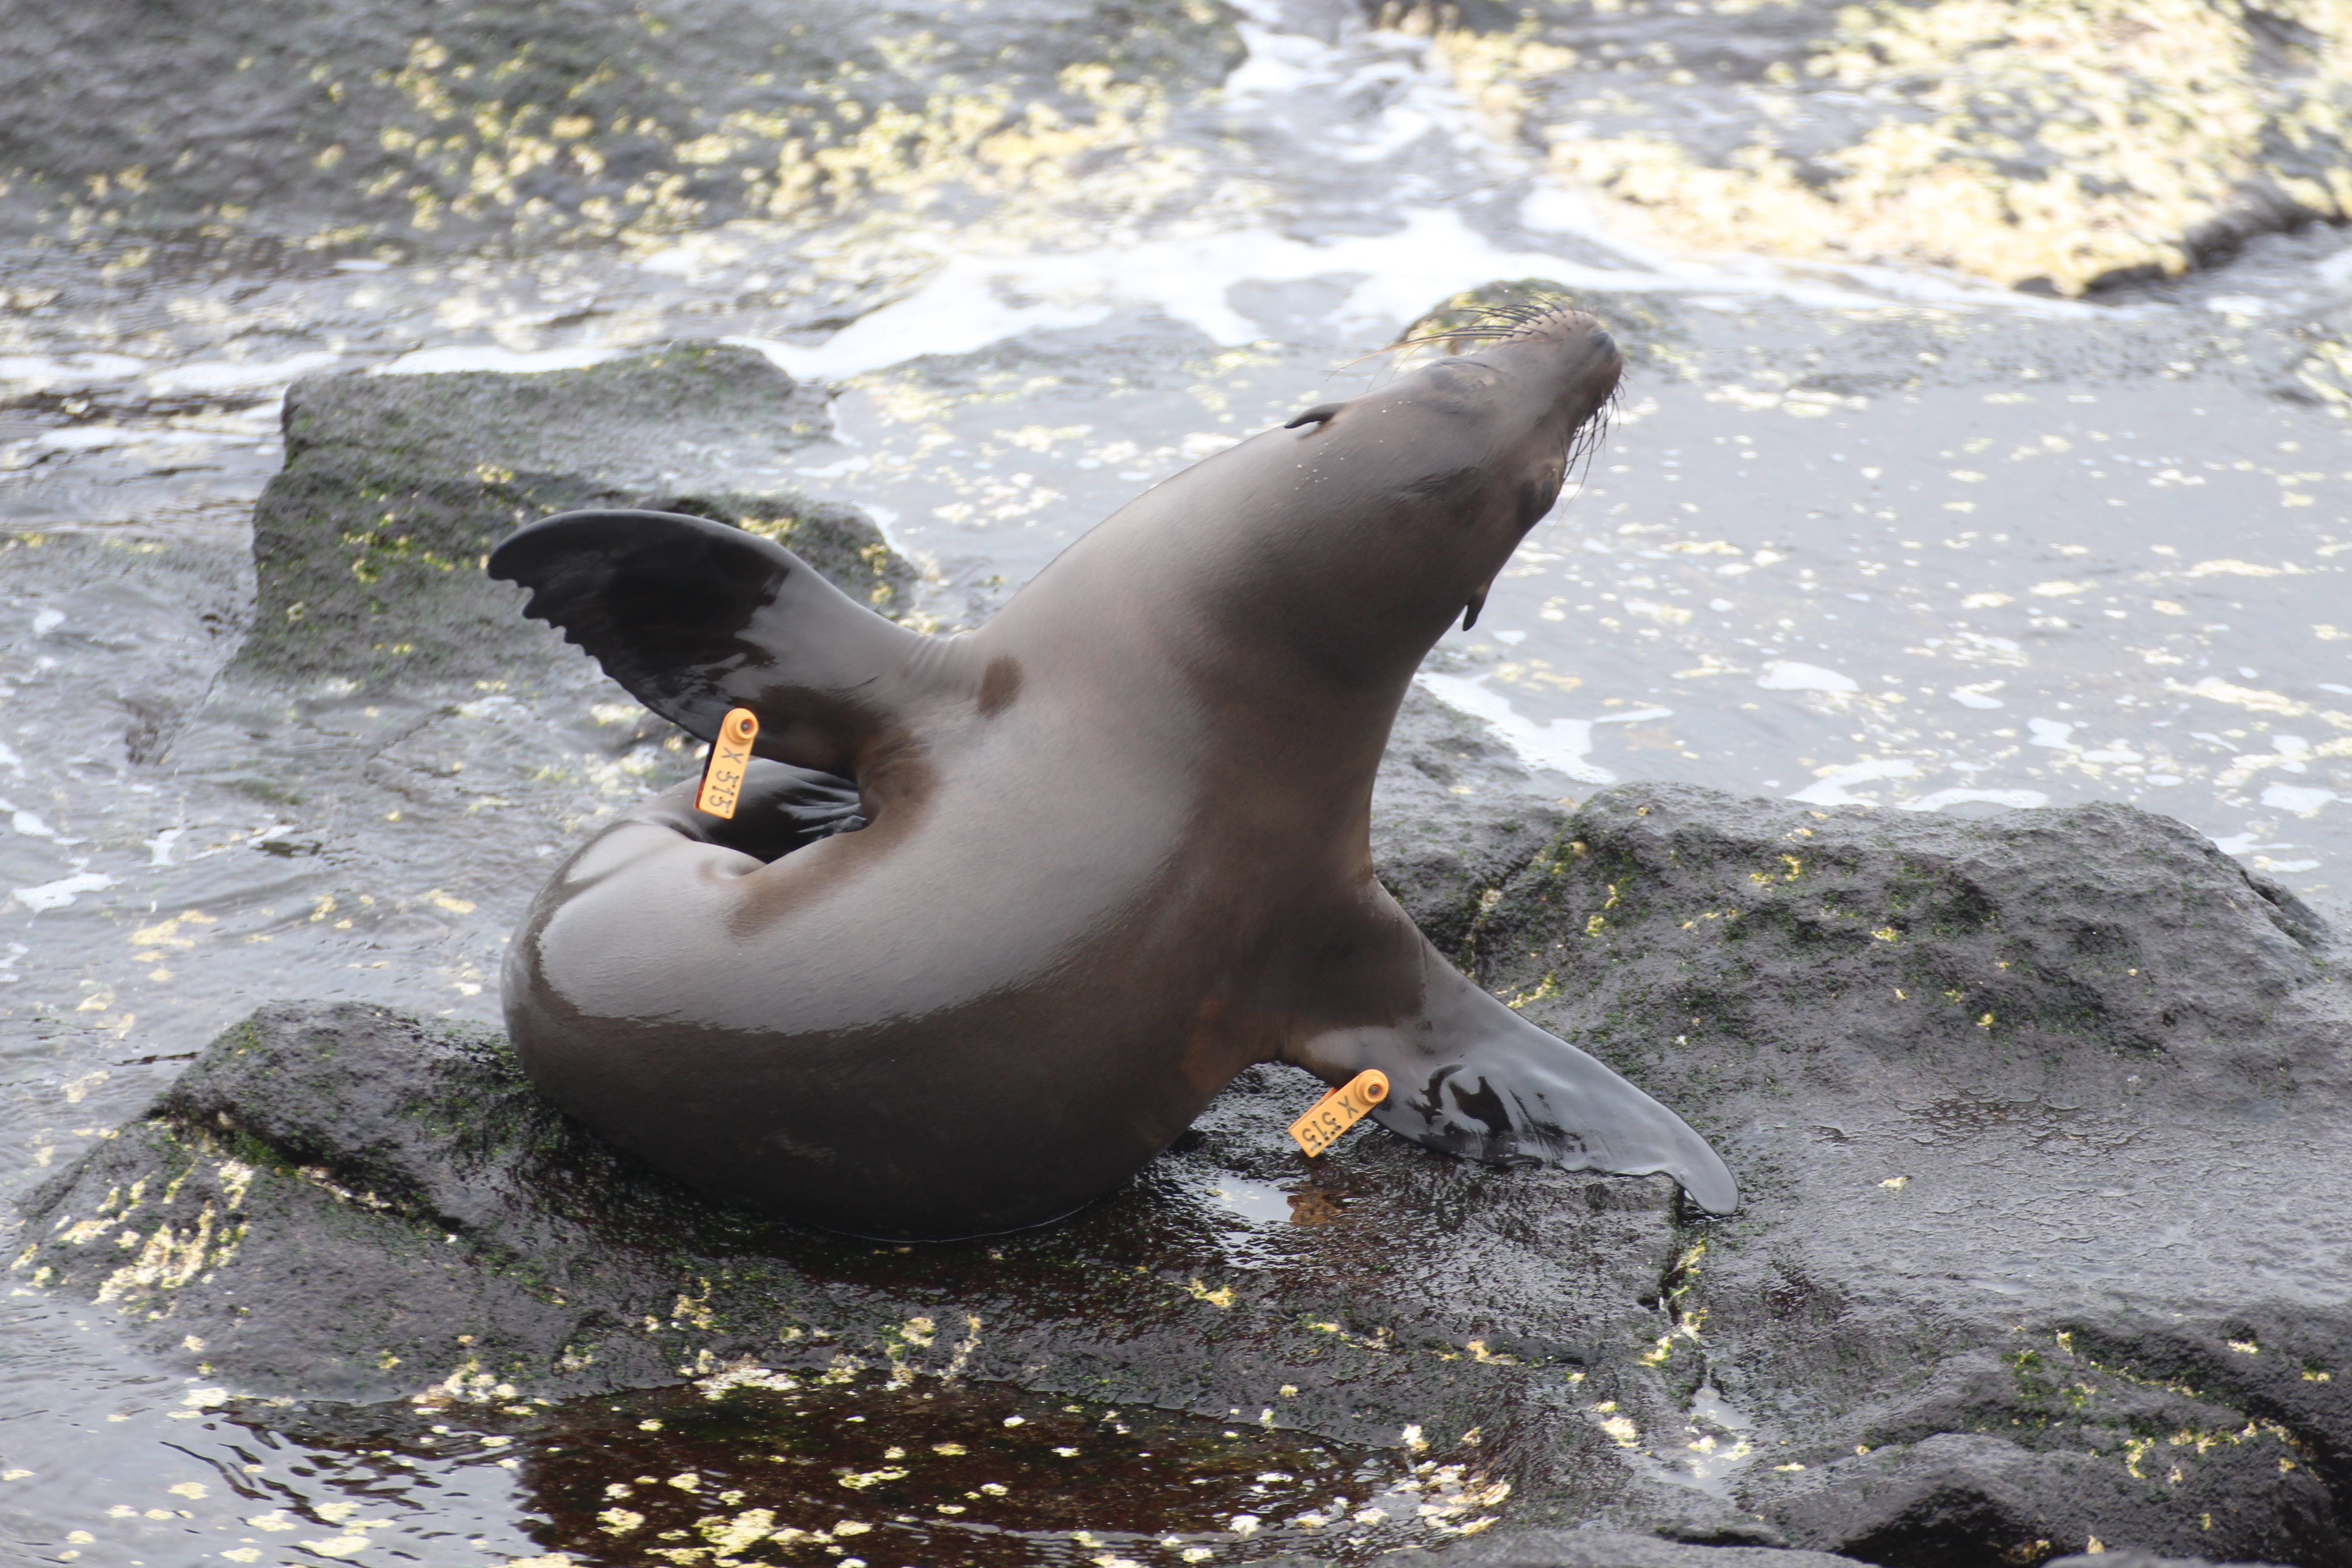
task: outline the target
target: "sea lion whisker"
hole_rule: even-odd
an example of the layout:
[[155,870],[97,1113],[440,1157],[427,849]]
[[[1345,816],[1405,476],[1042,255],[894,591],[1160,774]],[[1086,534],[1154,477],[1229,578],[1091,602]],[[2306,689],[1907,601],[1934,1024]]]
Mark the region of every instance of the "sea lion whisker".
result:
[[[1475,325],[1455,329],[1450,329],[1416,337],[1399,339],[1374,353],[1392,353],[1396,350],[1437,344],[1448,344],[1465,340],[1486,342],[1501,341],[1514,334],[1518,329],[1486,325]],[[1374,354],[1366,354],[1363,358],[1372,358]]]

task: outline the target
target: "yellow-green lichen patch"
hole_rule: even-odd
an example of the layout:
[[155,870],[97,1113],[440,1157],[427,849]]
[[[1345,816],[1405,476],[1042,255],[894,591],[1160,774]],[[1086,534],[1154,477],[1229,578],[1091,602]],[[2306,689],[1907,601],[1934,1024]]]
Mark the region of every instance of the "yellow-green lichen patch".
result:
[[[150,1177],[109,1188],[95,1216],[77,1221],[68,1214],[51,1223],[48,1235],[16,1260],[20,1268],[46,1250],[52,1256],[33,1273],[34,1283],[46,1287],[64,1275],[81,1278],[97,1301],[116,1304],[119,1310],[162,1317],[171,1310],[171,1294],[232,1261],[249,1228],[243,1210],[255,1169],[242,1161],[197,1152],[194,1163],[176,1173],[152,1205],[143,1201]],[[131,1257],[91,1276],[89,1261],[76,1254],[97,1249],[103,1241],[108,1258]],[[184,1183],[201,1173],[200,1196],[180,1201]]]

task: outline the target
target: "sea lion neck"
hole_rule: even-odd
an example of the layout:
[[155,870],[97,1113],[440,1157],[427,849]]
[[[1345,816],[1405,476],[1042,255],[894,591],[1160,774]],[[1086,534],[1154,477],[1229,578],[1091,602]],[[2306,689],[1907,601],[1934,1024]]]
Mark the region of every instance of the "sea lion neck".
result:
[[[1483,595],[1527,531],[1555,502],[1570,463],[1614,388],[1622,363],[1611,338],[1591,316],[1552,311],[1466,353],[1449,356],[1356,398],[1321,405],[1164,481],[1087,534],[1019,594],[991,627],[1021,637],[1089,625],[1087,604],[1122,599],[1173,660],[1215,649],[1207,665],[1217,679],[1264,690],[1301,681],[1335,698],[1345,692],[1400,692],[1430,647]],[[1131,586],[1139,571],[1158,588],[1140,605]]]

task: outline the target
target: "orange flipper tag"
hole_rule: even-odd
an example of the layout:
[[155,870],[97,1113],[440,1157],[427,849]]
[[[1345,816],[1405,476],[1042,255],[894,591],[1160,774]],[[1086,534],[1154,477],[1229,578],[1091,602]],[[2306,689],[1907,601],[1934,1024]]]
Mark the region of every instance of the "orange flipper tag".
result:
[[1288,1128],[1290,1134],[1309,1158],[1326,1152],[1350,1128],[1389,1095],[1389,1080],[1379,1069],[1367,1069],[1344,1086],[1333,1089]]
[[730,710],[710,749],[695,807],[704,813],[728,820],[734,815],[759,726],[755,714],[746,708]]

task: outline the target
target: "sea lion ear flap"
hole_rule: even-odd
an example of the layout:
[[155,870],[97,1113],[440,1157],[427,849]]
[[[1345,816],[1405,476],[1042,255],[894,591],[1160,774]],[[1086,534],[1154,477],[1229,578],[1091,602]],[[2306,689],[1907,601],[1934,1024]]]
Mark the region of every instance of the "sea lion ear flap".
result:
[[748,705],[772,723],[763,703],[792,689],[822,685],[825,660],[803,661],[800,647],[856,619],[896,631],[818,577],[805,563],[773,542],[732,526],[693,516],[616,509],[567,512],[528,525],[499,544],[488,558],[488,574],[530,590],[524,614],[554,625],[648,708],[702,740],[711,741],[729,709]]

